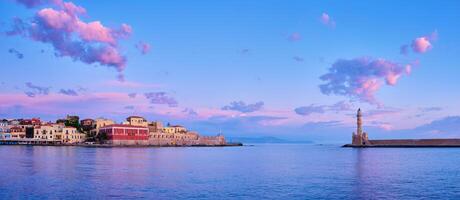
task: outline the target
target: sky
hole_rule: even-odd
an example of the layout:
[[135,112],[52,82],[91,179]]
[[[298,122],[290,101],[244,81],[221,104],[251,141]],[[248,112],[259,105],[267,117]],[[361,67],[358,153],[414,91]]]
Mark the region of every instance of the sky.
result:
[[0,0],[0,118],[24,118],[39,117],[44,120],[54,120],[70,114],[86,118],[106,117],[120,122],[130,115],[141,115],[152,121],[157,120],[174,124],[182,124],[205,135],[223,134],[232,137],[261,137],[270,136],[297,141],[311,140],[321,142],[348,141],[355,128],[356,109],[362,108],[365,128],[371,138],[439,138],[460,137],[460,106],[458,52],[460,41],[460,1],[454,1],[324,1],[241,1],[124,1]]

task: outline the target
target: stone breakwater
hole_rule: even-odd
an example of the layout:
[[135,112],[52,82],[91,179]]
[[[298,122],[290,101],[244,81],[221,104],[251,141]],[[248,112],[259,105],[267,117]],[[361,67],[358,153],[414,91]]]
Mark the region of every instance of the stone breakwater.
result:
[[365,144],[360,145],[354,144],[347,144],[342,147],[360,147],[364,148],[375,147],[460,147],[460,139],[390,139],[388,140],[367,140]]
[[357,127],[356,132],[352,132],[352,143],[350,144],[343,145],[343,147],[365,148],[370,147],[460,147],[460,139],[399,139],[377,140],[370,140],[367,133],[363,131],[362,124],[363,120],[362,119],[363,113],[362,115],[361,109],[358,109],[356,117],[357,119]]

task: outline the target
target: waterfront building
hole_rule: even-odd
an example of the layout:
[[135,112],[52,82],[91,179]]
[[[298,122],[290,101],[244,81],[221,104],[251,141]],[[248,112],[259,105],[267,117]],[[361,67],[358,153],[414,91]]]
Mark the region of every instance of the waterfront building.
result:
[[127,118],[125,124],[131,125],[133,126],[137,126],[148,127],[148,123],[146,119],[142,117],[136,116],[131,116]]
[[152,121],[152,122],[148,124],[149,131],[150,133],[159,132],[163,129],[163,123],[159,121]]
[[27,125],[33,125],[31,126],[41,125],[41,120],[38,118],[33,118],[31,119],[25,119],[21,120],[19,124],[24,126]]
[[25,134],[25,129],[21,127],[17,126],[14,126],[10,128],[9,131],[11,135],[11,138],[14,139],[21,138],[25,138],[26,132]]
[[9,125],[8,120],[4,119],[2,120],[0,120],[0,133],[4,133],[9,131],[8,130]]
[[73,144],[76,143],[81,143],[85,141],[85,134],[83,133],[78,132],[76,128],[68,126],[67,126],[62,129],[62,142],[65,143]]
[[196,132],[187,130],[184,126],[178,125],[169,125],[164,127],[162,122],[154,121],[149,123],[143,117],[133,116],[128,117],[124,124],[116,124],[112,120],[101,118],[95,120],[89,119],[84,119],[78,122],[78,126],[83,129],[90,130],[90,134],[87,138],[85,133],[81,133],[77,127],[69,126],[69,122],[75,124],[76,116],[67,116],[67,118],[62,120],[57,121],[61,123],[43,123],[37,118],[21,120],[1,120],[0,126],[3,130],[0,133],[0,139],[10,139],[19,142],[25,142],[35,144],[69,144],[82,143],[95,137],[92,133],[101,133],[96,138],[100,141],[108,144],[119,145],[143,145],[166,146],[203,146],[226,145],[225,139],[222,135],[214,136],[202,136]]
[[188,130],[184,127],[179,125],[173,125],[168,127],[172,128],[174,133],[186,133],[187,131]]
[[94,120],[94,129],[92,130],[91,131],[92,134],[96,135],[100,134],[99,133],[100,128],[114,124],[116,123],[112,120],[103,118],[98,118]]
[[36,126],[34,129],[34,139],[37,140],[45,142],[62,142],[62,129],[66,126],[62,124],[43,124],[45,125]]
[[67,126],[63,125],[65,124],[43,124],[45,125],[36,126],[34,129],[34,136],[33,138],[37,141],[41,142],[56,143],[72,144],[77,143],[81,143],[85,141],[85,134],[83,133],[78,132],[76,128],[75,127]]
[[22,120],[16,119],[10,119],[12,120],[8,120],[8,125],[13,126],[15,126],[20,125],[20,121]]
[[8,132],[2,132],[4,133],[0,133],[0,139],[6,140],[11,139],[11,134]]
[[89,132],[95,128],[96,124],[95,125],[95,120],[91,119],[84,119],[80,121],[80,123],[81,127],[84,132]]
[[148,145],[149,134],[149,130],[147,127],[122,124],[112,124],[99,129],[99,134],[105,134],[107,137],[107,143],[111,144],[120,145]]
[[204,145],[202,146],[211,145],[226,145],[225,137],[219,135],[217,136],[200,136],[197,132],[189,131],[183,126],[177,125],[169,125],[165,127],[160,127],[156,124],[151,123],[149,126],[150,135],[149,142],[150,145],[163,146],[185,146]]
[[165,133],[174,134],[176,129],[174,127],[166,126],[168,127],[163,127],[161,130],[161,132]]

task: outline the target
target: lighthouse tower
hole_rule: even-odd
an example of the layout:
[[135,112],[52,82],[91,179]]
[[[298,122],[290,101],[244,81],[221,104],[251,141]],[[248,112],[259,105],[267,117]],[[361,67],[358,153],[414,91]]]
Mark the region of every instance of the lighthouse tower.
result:
[[360,107],[357,112],[357,135],[362,136],[362,115]]
[[357,128],[356,132],[353,133],[352,138],[352,144],[358,146],[362,146],[370,143],[368,141],[368,137],[367,133],[363,132],[362,125],[362,114],[361,109],[358,109],[356,117],[357,117]]

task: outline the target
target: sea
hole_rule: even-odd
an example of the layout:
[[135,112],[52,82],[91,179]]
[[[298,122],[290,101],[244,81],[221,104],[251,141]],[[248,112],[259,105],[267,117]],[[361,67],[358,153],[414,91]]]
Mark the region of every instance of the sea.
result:
[[361,149],[341,148],[340,144],[323,145],[311,144],[255,144],[239,147],[174,147],[152,148],[104,148],[37,146],[0,146],[0,199],[218,199],[390,199],[460,199],[460,148],[365,148]]

